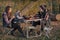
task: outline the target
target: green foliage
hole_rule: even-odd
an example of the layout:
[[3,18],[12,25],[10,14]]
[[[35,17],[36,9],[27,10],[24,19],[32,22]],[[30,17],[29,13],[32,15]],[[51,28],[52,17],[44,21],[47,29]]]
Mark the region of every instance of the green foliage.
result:
[[57,1],[58,0],[53,0],[52,3],[52,7],[54,15],[55,14],[59,13],[59,5]]

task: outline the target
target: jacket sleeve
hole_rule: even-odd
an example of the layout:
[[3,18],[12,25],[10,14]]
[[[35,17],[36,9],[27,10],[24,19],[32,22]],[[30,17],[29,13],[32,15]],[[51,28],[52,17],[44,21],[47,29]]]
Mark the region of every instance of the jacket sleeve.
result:
[[4,18],[4,19],[7,24],[11,23],[12,19],[8,20],[8,18],[5,12],[3,16]]

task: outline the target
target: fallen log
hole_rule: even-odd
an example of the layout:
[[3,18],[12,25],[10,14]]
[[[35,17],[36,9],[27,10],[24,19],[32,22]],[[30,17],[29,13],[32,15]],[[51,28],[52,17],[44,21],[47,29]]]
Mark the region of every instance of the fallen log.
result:
[[60,14],[57,14],[56,16],[56,20],[59,21],[60,21]]

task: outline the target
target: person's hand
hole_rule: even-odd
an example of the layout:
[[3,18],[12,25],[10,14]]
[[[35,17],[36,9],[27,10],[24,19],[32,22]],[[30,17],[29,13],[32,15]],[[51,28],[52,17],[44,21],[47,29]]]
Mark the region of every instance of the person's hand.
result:
[[16,17],[14,16],[12,16],[12,19]]
[[12,16],[10,22],[16,17],[14,16]]
[[31,20],[34,18],[29,18]]

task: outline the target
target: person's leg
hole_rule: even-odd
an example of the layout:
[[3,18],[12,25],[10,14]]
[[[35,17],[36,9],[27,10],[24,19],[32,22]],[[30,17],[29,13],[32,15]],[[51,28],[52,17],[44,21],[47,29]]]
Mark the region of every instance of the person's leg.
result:
[[40,25],[40,21],[38,21],[37,20],[36,25]]
[[11,35],[14,35],[14,33],[17,28],[13,28],[12,32],[11,30]]
[[[36,27],[37,23],[34,21],[31,22],[32,26]],[[33,29],[30,29],[29,33],[33,31]]]
[[20,32],[23,37],[24,35],[24,34],[21,27],[18,25],[17,27],[19,28],[17,28],[19,32]]
[[32,26],[36,27],[36,24],[38,24],[34,21],[32,21]]
[[41,31],[45,30],[44,29],[44,20],[42,20],[41,23]]
[[41,25],[41,31],[43,31],[43,25]]
[[51,26],[50,22],[50,19],[48,19],[47,22],[47,26],[50,27]]

